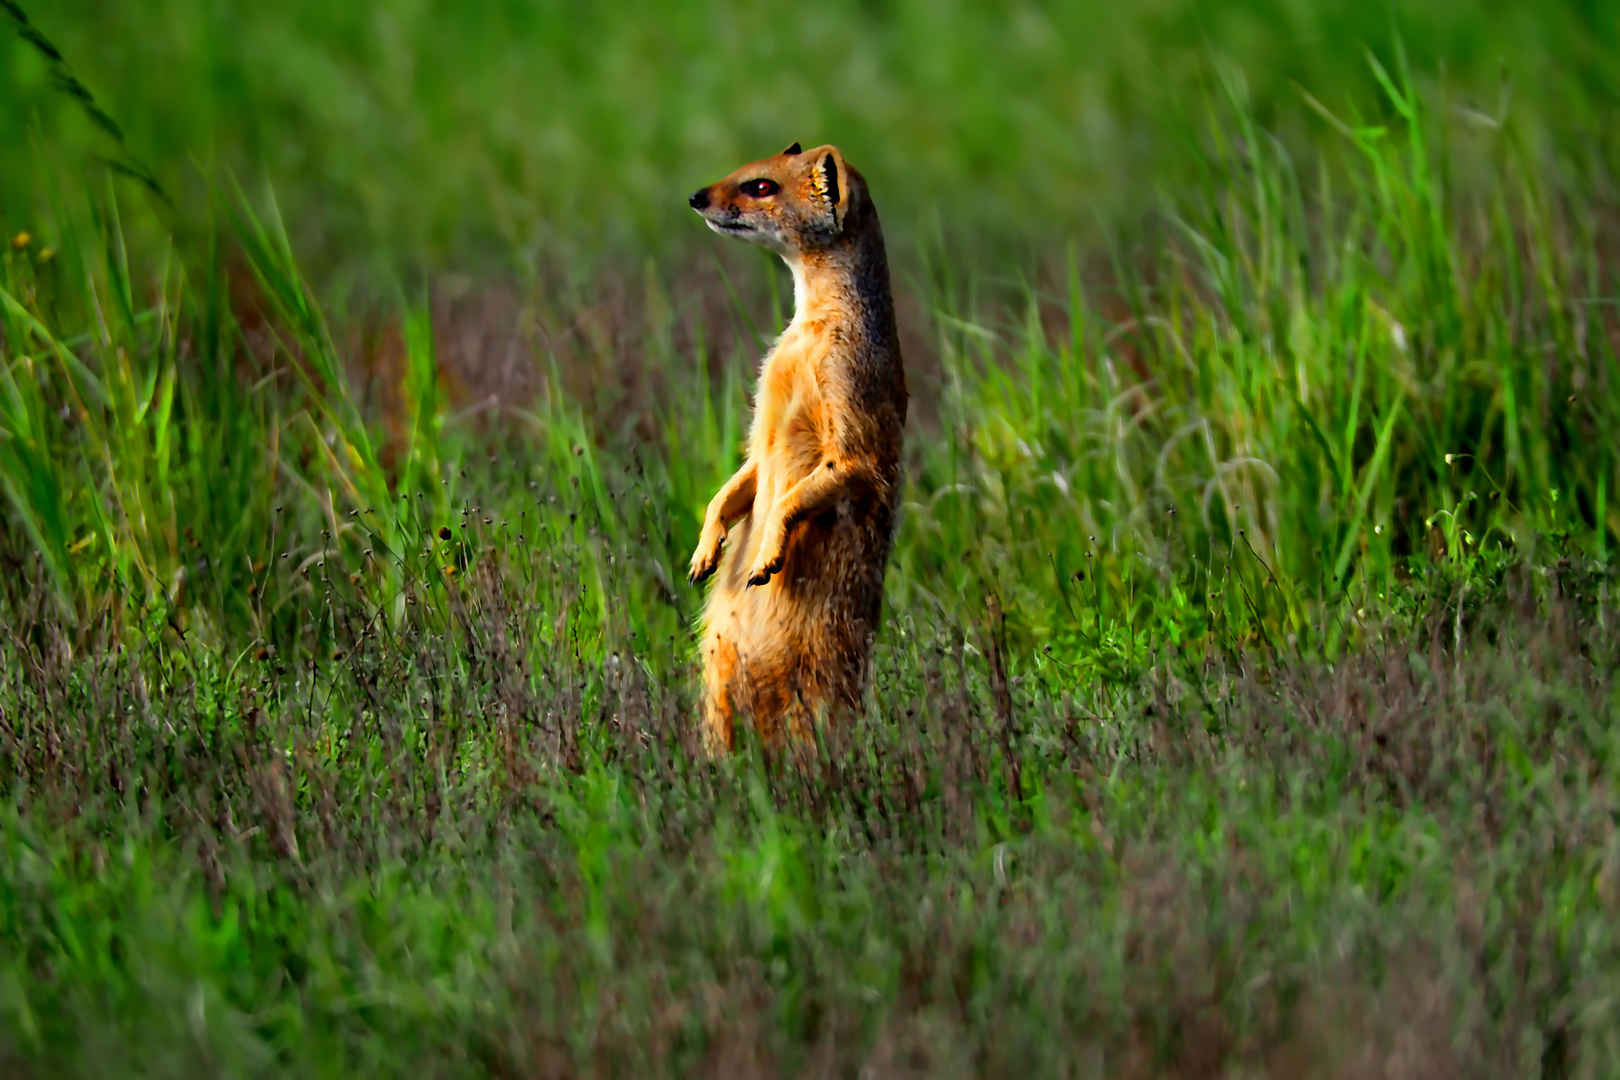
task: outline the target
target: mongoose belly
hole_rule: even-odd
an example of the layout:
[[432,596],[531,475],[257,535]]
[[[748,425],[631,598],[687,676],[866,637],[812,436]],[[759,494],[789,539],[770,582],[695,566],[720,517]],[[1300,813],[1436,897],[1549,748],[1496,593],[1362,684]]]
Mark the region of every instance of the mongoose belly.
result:
[[[800,523],[789,539],[782,571],[765,587],[748,587],[747,572],[759,537],[751,516],[738,522],[730,537],[737,545],[725,555],[706,609],[705,660],[719,660],[728,704],[765,721],[763,735],[769,740],[807,723],[828,707],[857,710],[866,681],[870,644],[880,621],[884,569],[892,542],[892,512],[884,505],[862,505],[853,500]],[[769,721],[785,715],[786,725]]]

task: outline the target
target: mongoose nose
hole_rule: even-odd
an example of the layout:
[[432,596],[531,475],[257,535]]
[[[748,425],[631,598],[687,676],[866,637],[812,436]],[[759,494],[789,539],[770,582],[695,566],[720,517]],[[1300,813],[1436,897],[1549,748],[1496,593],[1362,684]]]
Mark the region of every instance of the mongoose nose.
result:
[[700,211],[706,208],[709,204],[710,199],[708,188],[703,188],[693,193],[689,198],[689,204],[695,210]]

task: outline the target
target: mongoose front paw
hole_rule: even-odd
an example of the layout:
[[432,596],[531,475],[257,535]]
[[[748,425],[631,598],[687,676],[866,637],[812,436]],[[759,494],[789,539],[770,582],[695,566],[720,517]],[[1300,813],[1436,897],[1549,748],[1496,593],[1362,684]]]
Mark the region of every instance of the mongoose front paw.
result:
[[712,536],[706,535],[698,546],[692,557],[689,572],[689,582],[695,585],[710,577],[718,567],[724,538],[724,533]]

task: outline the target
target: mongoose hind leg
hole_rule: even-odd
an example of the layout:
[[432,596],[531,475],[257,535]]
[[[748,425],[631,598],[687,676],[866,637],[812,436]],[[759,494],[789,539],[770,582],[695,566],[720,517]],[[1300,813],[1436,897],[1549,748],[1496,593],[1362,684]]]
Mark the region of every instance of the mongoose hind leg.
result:
[[740,667],[736,644],[712,632],[704,644],[704,686],[701,712],[702,744],[705,753],[712,758],[727,755],[733,749],[733,728],[736,710],[733,689]]

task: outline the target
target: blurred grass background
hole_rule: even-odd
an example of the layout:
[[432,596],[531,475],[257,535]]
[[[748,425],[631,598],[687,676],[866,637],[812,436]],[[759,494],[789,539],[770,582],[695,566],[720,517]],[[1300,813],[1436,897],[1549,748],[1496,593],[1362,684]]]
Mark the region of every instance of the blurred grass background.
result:
[[[1614,274],[1620,9],[1611,4],[845,4],[728,10],[705,5],[62,3],[31,11],[5,0],[0,95],[0,759],[0,1065],[11,1075],[620,1075],[1607,1075],[1620,1039],[1607,1005],[1620,991],[1614,584],[1620,329]],[[792,139],[836,141],[871,181],[890,236],[913,401],[906,496],[869,714],[796,773],[751,750],[723,767],[692,760],[692,624],[701,596],[681,579],[706,498],[737,463],[755,366],[790,303],[781,268],[700,228],[682,193]]]
[[[1241,73],[1256,122],[1303,150],[1324,131],[1301,107],[1301,87],[1334,109],[1376,118],[1388,112],[1362,50],[1393,67],[1396,30],[1434,106],[1512,117],[1541,165],[1583,170],[1595,145],[1612,146],[1620,35],[1610,4],[1525,5],[1478,0],[1393,5],[1267,0],[1213,6],[1172,0],[1127,5],[832,0],[798,7],[638,2],[607,6],[484,0],[338,5],[301,0],[271,5],[165,0],[135,6],[61,0],[31,14],[118,118],[135,150],[171,188],[182,189],[193,163],[272,181],[299,251],[309,260],[369,270],[530,265],[538,258],[587,268],[603,255],[665,254],[700,237],[678,195],[791,139],[838,142],[881,191],[888,227],[903,240],[937,235],[1040,249],[1050,239],[1156,210],[1157,192],[1197,182],[1202,106],[1223,64]],[[15,37],[0,68],[0,213],[21,225],[41,207],[40,137],[71,157],[99,149],[99,134],[52,87],[38,55]]]

